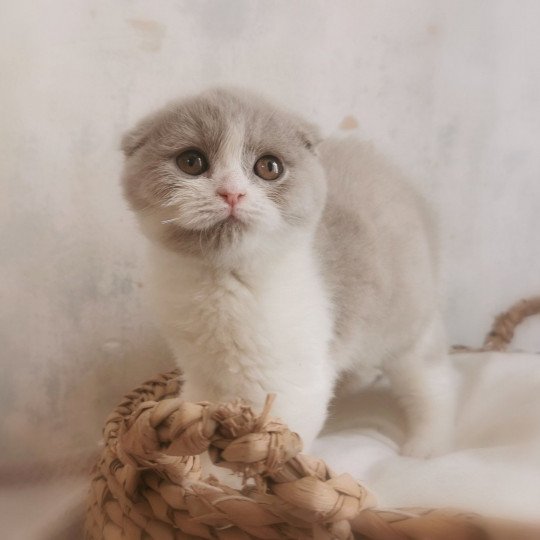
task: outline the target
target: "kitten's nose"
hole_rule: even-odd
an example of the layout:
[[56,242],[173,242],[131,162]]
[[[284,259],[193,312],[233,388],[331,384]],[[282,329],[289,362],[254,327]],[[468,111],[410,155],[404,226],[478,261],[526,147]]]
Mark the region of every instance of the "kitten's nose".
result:
[[217,194],[225,200],[229,205],[232,208],[237,204],[241,198],[245,196],[245,193],[239,192],[232,192],[225,189],[218,189]]

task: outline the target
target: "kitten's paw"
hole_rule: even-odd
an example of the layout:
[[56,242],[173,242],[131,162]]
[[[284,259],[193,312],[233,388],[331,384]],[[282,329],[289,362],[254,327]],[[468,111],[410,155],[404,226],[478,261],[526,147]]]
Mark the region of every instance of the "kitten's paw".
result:
[[409,438],[401,448],[401,454],[405,456],[424,459],[431,458],[446,454],[451,451],[452,447],[451,441],[446,437],[441,437],[415,436],[410,438]]

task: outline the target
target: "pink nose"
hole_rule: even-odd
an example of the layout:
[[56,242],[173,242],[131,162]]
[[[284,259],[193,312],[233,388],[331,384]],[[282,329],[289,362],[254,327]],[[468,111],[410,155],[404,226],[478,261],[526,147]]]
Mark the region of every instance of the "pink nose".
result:
[[241,198],[245,196],[245,193],[235,192],[230,192],[224,189],[218,189],[217,194],[225,200],[229,205],[229,206],[233,207],[238,203]]

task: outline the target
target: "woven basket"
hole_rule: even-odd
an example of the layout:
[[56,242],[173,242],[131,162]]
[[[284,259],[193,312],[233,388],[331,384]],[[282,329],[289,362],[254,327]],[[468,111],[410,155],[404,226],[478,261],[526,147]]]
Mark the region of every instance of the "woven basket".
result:
[[[245,540],[249,539],[344,540],[359,538],[370,540],[461,540],[486,539],[511,540],[540,538],[540,529],[448,510],[418,509],[378,509],[368,490],[347,474],[335,475],[322,460],[301,453],[301,439],[281,422],[270,417],[271,396],[261,414],[254,413],[250,407],[239,401],[227,404],[187,403],[179,397],[182,381],[178,370],[155,377],[128,394],[107,420],[104,430],[104,449],[94,469],[87,509],[86,540],[157,540],[198,539]],[[540,312],[540,297],[517,304],[497,318],[482,350],[503,350],[511,340],[515,327],[524,317]],[[241,473],[244,486],[237,490],[204,473],[199,456],[207,450],[215,463]]]

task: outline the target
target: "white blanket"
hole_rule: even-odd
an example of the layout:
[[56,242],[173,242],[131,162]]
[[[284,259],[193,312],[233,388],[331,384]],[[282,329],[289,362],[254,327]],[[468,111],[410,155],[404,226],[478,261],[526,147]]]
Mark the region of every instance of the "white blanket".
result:
[[335,405],[328,427],[315,443],[312,453],[326,460],[336,472],[348,472],[376,494],[380,507],[435,507],[448,506],[495,516],[536,521],[540,519],[540,355],[516,353],[462,353],[451,356],[459,376],[458,407],[456,423],[456,445],[451,453],[432,459],[420,460],[399,456],[399,445],[403,437],[403,419],[385,389],[373,390],[360,397],[343,399]]

